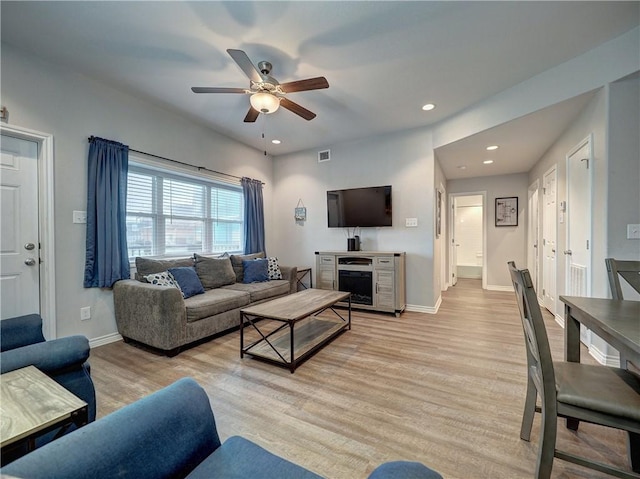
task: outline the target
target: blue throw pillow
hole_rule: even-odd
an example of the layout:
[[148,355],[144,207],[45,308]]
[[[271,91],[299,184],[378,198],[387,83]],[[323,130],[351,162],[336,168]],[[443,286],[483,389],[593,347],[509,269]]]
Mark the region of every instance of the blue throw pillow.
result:
[[172,275],[179,286],[185,299],[195,295],[204,293],[204,289],[194,267],[178,267],[174,268],[169,268],[168,272]]
[[264,258],[260,259],[248,260],[243,260],[242,263],[244,272],[243,283],[263,282],[269,280],[268,271],[268,259]]

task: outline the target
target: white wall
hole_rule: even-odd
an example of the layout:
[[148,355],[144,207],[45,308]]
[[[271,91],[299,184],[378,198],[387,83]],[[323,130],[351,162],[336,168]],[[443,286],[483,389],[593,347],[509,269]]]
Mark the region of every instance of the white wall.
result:
[[[230,174],[260,179],[265,182],[265,220],[267,227],[267,244],[272,243],[270,225],[272,217],[272,161],[259,152],[169,111],[29,55],[2,44],[2,104],[7,107],[11,124],[54,135],[56,301],[57,336],[83,334],[92,340],[116,333],[111,290],[83,287],[85,253],[85,226],[72,223],[72,210],[86,210],[86,167],[89,135],[94,135],[122,142],[135,149],[203,166]],[[86,306],[91,306],[92,318],[81,323],[79,309]]]
[[[593,270],[592,295],[606,298],[608,289],[604,260],[606,248],[607,214],[607,181],[606,138],[606,117],[607,99],[606,88],[601,88],[569,129],[561,135],[529,173],[529,185],[537,179],[542,186],[544,173],[555,165],[557,169],[557,204],[566,200],[566,157],[570,150],[592,133],[594,191],[592,224],[594,229],[592,238]],[[564,294],[565,282],[565,256],[557,255],[557,296]],[[557,224],[557,252],[566,250],[566,224]],[[543,225],[543,195],[539,194],[540,225]],[[556,311],[559,316],[563,316],[563,304],[557,299]],[[542,228],[539,229],[538,244],[542,244]],[[542,251],[540,251],[539,263],[543,264]]]
[[[631,259],[640,260],[640,239],[626,239],[627,224],[640,224],[640,83],[639,74],[610,84],[609,110],[608,173],[608,237],[607,256],[619,259]],[[624,298],[640,299],[640,295],[630,287],[624,290]]]
[[[447,181],[447,194],[468,193],[486,191],[487,204],[485,210],[486,245],[487,257],[485,262],[487,271],[487,289],[511,289],[512,285],[507,268],[507,262],[513,260],[518,265],[526,265],[526,214],[528,181],[526,174],[514,174],[512,175],[491,176],[466,179],[459,179]],[[495,198],[518,196],[518,226],[508,227],[495,227]]]
[[640,26],[587,52],[493,96],[442,122],[435,127],[433,133],[433,142],[435,148],[448,144],[576,96],[593,90],[640,70]]
[[[440,292],[440,284],[434,285],[434,162],[430,133],[426,130],[414,130],[331,146],[331,161],[321,163],[317,162],[317,149],[278,157],[274,161],[274,203],[273,244],[269,254],[276,254],[284,264],[310,265],[315,268],[315,251],[346,250],[346,232],[342,229],[327,227],[326,190],[385,185],[392,185],[393,227],[363,228],[360,233],[363,250],[384,251],[405,251],[407,255],[407,303],[416,308],[433,308]],[[307,208],[307,221],[299,222],[294,221],[294,209],[300,198]],[[405,219],[409,217],[418,219],[418,227],[405,228]]]

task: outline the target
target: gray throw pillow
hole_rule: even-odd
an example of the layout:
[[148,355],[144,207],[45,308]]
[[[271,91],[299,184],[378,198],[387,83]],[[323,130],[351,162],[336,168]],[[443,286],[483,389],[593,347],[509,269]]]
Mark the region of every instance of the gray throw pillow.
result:
[[158,273],[166,271],[170,268],[181,267],[189,267],[194,266],[193,258],[191,257],[168,260],[162,260],[140,257],[136,257],[135,261],[136,265],[136,279],[143,282],[146,281],[144,277],[151,274]]
[[218,288],[222,286],[232,284],[236,282],[236,275],[234,271],[229,256],[215,258],[207,257],[195,254],[195,268],[198,276],[204,288],[209,289]]
[[241,255],[231,255],[230,257],[233,269],[235,273],[237,283],[242,283],[244,278],[243,269],[243,261],[251,260],[265,257],[265,252],[258,252],[260,253]]

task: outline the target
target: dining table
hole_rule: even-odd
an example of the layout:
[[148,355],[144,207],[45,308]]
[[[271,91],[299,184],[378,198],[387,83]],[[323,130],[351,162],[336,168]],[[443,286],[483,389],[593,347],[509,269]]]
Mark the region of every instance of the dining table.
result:
[[560,300],[565,304],[565,361],[580,362],[580,324],[582,324],[617,350],[621,356],[620,368],[627,368],[626,362],[629,361],[640,368],[640,301],[568,296],[560,296]]
[[[636,371],[640,366],[640,301],[568,296],[560,296],[560,300],[565,304],[565,361],[580,362],[580,324],[584,325],[614,348],[620,352],[620,367],[628,370],[628,362],[632,363]],[[631,468],[635,472],[640,472],[640,434],[630,433],[628,435],[628,451]],[[567,427],[571,429],[577,429],[577,421],[567,418]]]

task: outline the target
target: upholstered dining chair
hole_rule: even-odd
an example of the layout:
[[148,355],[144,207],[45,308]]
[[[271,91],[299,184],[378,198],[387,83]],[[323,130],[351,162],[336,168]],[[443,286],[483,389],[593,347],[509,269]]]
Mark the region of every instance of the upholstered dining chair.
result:
[[[551,474],[554,457],[622,478],[640,478],[640,473],[623,470],[610,465],[556,449],[557,426],[559,417],[606,426],[634,433],[640,433],[640,378],[623,369],[570,362],[553,362],[543,318],[528,270],[518,270],[514,262],[508,264],[520,312],[526,344],[528,377],[526,397],[521,429],[521,439],[529,442],[535,412],[542,412],[538,454],[535,477],[539,479],[548,479]],[[540,407],[535,406],[539,395],[541,403]],[[630,451],[630,455],[637,455],[638,451]]]
[[622,300],[623,296],[622,288],[619,277],[621,277],[627,281],[629,285],[633,287],[636,291],[640,293],[640,261],[628,260],[617,260],[613,258],[606,258],[605,261],[611,290],[613,299]]

